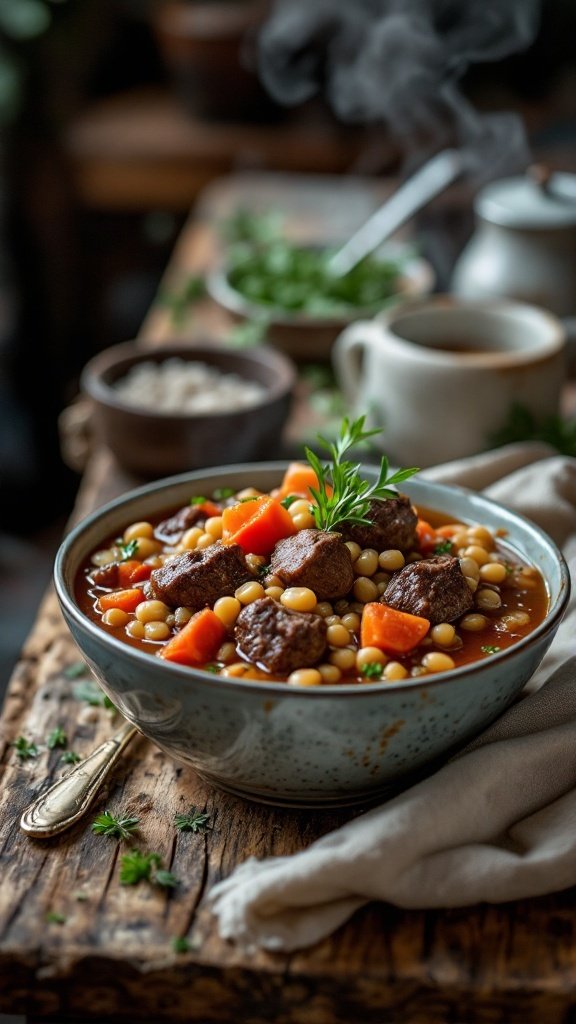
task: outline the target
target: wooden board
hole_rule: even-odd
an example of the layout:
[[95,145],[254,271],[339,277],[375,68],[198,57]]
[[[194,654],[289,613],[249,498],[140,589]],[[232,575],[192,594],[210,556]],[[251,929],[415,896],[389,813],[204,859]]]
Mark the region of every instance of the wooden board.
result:
[[[192,771],[181,768],[143,738],[128,749],[93,810],[127,811],[141,817],[140,848],[157,851],[182,882],[171,896],[146,884],[131,888],[119,885],[119,843],[91,833],[92,813],[67,834],[47,842],[29,840],[18,828],[19,813],[48,782],[61,774],[60,751],[46,749],[47,735],[59,725],[67,732],[70,747],[83,756],[111,733],[115,725],[106,709],[88,706],[76,699],[69,671],[79,657],[50,591],[13,676],[0,725],[0,1012],[25,1014],[43,1021],[182,1021],[263,1024],[450,1024],[568,1024],[576,1015],[576,908],[574,892],[506,905],[428,912],[406,911],[383,904],[363,908],[346,926],[311,950],[288,956],[245,952],[222,941],[204,902],[211,885],[248,856],[289,855],[349,818],[353,811],[301,812],[274,809],[236,799],[203,784]],[[134,484],[100,449],[89,460],[75,512],[77,518]],[[169,270],[169,280],[202,262],[214,241],[208,224],[190,222]],[[213,829],[202,835],[176,833],[173,814],[193,807],[209,813]],[[143,328],[142,341],[153,345],[169,334],[165,310],[154,309]],[[21,734],[41,747],[39,758],[20,764],[12,743]],[[187,936],[191,948],[184,954],[173,952],[173,938]]]

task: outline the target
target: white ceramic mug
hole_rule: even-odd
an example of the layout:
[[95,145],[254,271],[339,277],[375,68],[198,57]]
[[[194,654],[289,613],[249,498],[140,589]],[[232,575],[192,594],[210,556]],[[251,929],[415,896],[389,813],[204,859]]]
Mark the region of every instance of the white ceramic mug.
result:
[[395,463],[423,467],[488,450],[492,445],[492,437],[506,426],[516,404],[528,410],[538,420],[557,413],[565,371],[565,335],[562,324],[555,316],[537,307],[509,300],[474,301],[440,296],[400,305],[373,320],[355,322],[339,336],[332,351],[335,374],[351,415],[366,414],[369,425],[382,428],[382,434],[373,440]]

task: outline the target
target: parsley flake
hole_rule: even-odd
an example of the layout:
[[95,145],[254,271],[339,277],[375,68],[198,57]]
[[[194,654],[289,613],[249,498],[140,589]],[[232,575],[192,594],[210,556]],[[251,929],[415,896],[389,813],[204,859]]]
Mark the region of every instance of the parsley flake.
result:
[[27,740],[24,736],[19,736],[11,745],[15,748],[18,759],[23,762],[37,757],[39,753],[39,749],[36,744],[32,741]]
[[75,679],[88,674],[88,667],[86,663],[82,661],[78,661],[71,664],[65,668],[63,673],[66,678],[71,679]]
[[231,497],[236,493],[233,487],[223,487],[222,488],[218,488],[213,491],[213,498],[215,501],[219,501],[227,499]]
[[132,559],[138,553],[138,539],[135,538],[126,543],[120,542],[118,546],[121,552],[121,561],[127,561]]
[[49,923],[57,924],[61,925],[65,923],[67,919],[65,915],[61,913],[53,911],[51,911],[46,914],[46,921]]
[[209,823],[210,815],[206,813],[196,811],[194,807],[186,814],[175,814],[174,819],[174,825],[177,830],[182,832],[189,831],[198,834],[205,832],[213,828]]
[[115,837],[126,840],[131,837],[136,830],[140,820],[138,817],[128,817],[114,816],[107,809],[103,814],[99,815],[94,821],[91,826],[92,831],[96,834]]
[[174,952],[179,954],[183,954],[189,951],[191,947],[188,939],[184,936],[177,936],[172,939],[172,948]]
[[494,645],[484,645],[480,648],[482,652],[489,655],[497,653],[502,649],[498,646]]
[[66,748],[68,740],[65,732],[61,727],[57,727],[49,733],[47,740],[47,745],[49,749],[62,748]]
[[93,706],[103,707],[115,712],[117,710],[111,700],[107,697],[96,683],[92,680],[87,680],[79,683],[74,687],[73,692],[74,698]]
[[180,884],[179,879],[171,872],[165,869],[157,869],[153,877],[154,883],[165,888],[175,888]]
[[145,854],[137,850],[133,850],[128,854],[122,856],[120,863],[120,884],[125,885],[135,885],[142,881],[150,881],[152,871],[153,867],[161,864],[161,858],[159,854],[155,853],[151,853]]
[[361,666],[361,674],[369,679],[380,679],[382,675],[384,666],[378,662],[370,662]]
[[75,764],[80,762],[81,758],[79,754],[72,750],[67,750],[61,755],[60,762],[63,764]]
[[189,504],[192,506],[198,506],[204,504],[208,499],[204,496],[195,496],[191,498]]
[[285,509],[289,509],[293,503],[299,499],[299,495],[290,494],[285,497],[280,503]]
[[451,554],[452,552],[453,546],[450,540],[445,540],[440,542],[435,546],[434,551],[434,555],[447,554]]

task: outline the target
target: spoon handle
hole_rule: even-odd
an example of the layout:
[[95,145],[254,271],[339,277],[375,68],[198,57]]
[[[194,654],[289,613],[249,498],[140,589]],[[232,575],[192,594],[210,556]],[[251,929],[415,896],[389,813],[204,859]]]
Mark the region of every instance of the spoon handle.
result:
[[28,835],[35,838],[50,838],[68,828],[81,818],[91,805],[105,779],[118,760],[127,745],[138,732],[134,726],[126,723],[117,733],[99,746],[84,760],[78,763],[72,770],[43,793],[24,811],[20,820],[20,827]]

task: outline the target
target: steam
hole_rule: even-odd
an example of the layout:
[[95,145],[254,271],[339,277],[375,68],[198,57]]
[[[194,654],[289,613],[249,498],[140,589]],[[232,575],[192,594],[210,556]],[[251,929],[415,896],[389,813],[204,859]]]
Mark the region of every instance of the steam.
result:
[[262,29],[259,44],[259,72],[266,87],[276,100],[287,105],[300,103],[322,91],[338,117],[348,123],[385,123],[410,160],[448,144],[463,147],[469,157],[469,170],[477,176],[500,174],[505,167],[526,165],[529,156],[521,121],[514,113],[481,114],[468,102],[458,84],[470,64],[499,60],[530,45],[539,24],[540,0],[276,0],[272,15]]

